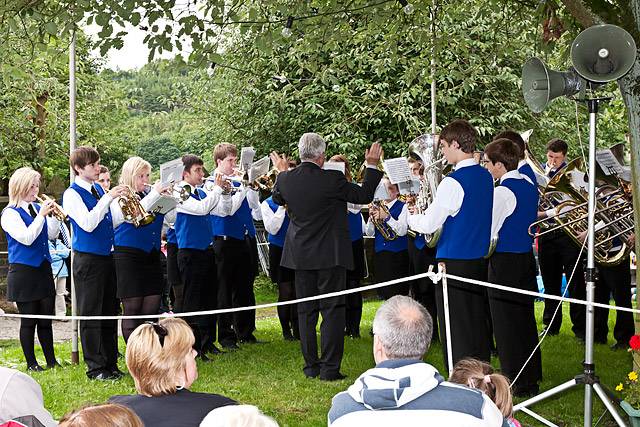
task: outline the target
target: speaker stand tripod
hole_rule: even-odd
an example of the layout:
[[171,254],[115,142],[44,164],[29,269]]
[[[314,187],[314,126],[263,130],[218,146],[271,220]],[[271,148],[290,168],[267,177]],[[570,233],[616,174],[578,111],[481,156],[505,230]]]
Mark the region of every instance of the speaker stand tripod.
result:
[[[514,406],[514,412],[521,411],[529,415],[548,426],[557,426],[528,408],[529,406],[576,386],[585,385],[584,404],[584,427],[592,427],[592,392],[595,392],[618,425],[623,427],[627,425],[617,411],[613,402],[619,401],[612,393],[601,384],[595,372],[595,364],[593,360],[594,330],[594,309],[593,305],[586,305],[585,353],[582,373],[570,380]],[[585,273],[586,283],[586,300],[589,304],[594,302],[595,288],[594,235],[595,213],[596,125],[599,103],[610,98],[594,98],[582,100],[588,104],[589,116],[589,132],[588,205],[587,266]]]

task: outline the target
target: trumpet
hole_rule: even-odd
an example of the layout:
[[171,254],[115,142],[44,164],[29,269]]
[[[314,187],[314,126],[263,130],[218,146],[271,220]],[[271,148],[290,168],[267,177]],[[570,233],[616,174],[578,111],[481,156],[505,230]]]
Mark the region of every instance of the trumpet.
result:
[[[371,215],[371,220],[376,229],[378,230],[384,239],[389,241],[394,240],[398,237],[397,233],[393,229],[386,221],[376,219]],[[383,212],[385,215],[390,216],[390,212],[384,201],[380,200],[374,200],[371,205],[371,207]]]
[[138,195],[134,193],[129,186],[125,186],[126,190],[126,194],[118,198],[118,204],[122,211],[125,220],[134,224],[136,228],[147,225],[153,222],[155,218],[154,214],[147,212],[141,204]]
[[[179,203],[181,203],[189,199],[191,195],[192,191],[190,185],[186,185],[182,186],[176,183],[161,193],[162,195],[170,197],[174,199]],[[144,183],[145,188],[152,188],[154,185]]]
[[40,203],[43,204],[48,201],[52,201],[52,209],[51,213],[58,221],[63,222],[65,221],[68,215],[58,203],[52,198],[45,194],[39,195],[41,196],[36,196],[36,200]]

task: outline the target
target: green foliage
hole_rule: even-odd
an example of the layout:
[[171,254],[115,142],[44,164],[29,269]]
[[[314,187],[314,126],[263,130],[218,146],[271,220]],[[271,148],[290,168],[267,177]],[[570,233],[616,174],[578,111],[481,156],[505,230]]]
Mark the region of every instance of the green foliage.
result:
[[150,162],[153,168],[158,168],[160,164],[176,158],[180,157],[181,153],[177,146],[171,142],[169,138],[165,136],[161,136],[150,139],[147,143],[142,143],[137,147],[136,154]]

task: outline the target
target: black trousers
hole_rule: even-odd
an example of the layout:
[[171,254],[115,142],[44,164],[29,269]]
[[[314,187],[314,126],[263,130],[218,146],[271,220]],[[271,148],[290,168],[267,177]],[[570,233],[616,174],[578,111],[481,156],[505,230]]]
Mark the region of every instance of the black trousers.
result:
[[[491,336],[488,326],[487,297],[486,288],[465,282],[449,279],[447,283],[452,352],[454,365],[460,360],[469,357],[488,362],[490,361],[490,344]],[[476,280],[487,281],[487,260],[483,258],[472,260],[440,260],[446,263],[446,273]],[[443,344],[443,354],[446,368],[448,368],[447,355],[447,349],[449,344],[446,339],[446,330],[443,291],[442,286],[437,286],[436,292],[440,339]]]
[[[413,298],[425,307],[431,316],[433,321],[433,337],[438,338],[438,323],[436,299],[436,288],[442,285],[439,283],[435,284],[427,278],[411,281],[410,287]],[[436,249],[425,247],[421,250],[417,250],[411,238],[408,247],[408,252],[410,264],[410,274],[414,275],[427,272],[430,266],[433,266],[433,271],[437,273],[437,263],[435,257]]]
[[[75,251],[72,273],[74,277],[78,315],[85,316],[117,315],[119,306],[116,296],[116,275],[112,256],[103,256]],[[117,366],[117,320],[82,320],[80,324],[80,336],[84,360],[87,366],[88,375],[96,374],[103,370],[114,370]]]
[[[321,378],[329,379],[339,373],[344,347],[345,311],[345,296],[341,296],[306,302],[298,303],[298,314],[301,348],[305,364],[303,371],[307,376],[312,377],[320,375]],[[313,270],[296,270],[295,274],[296,296],[302,298],[341,290],[345,290],[346,272],[345,267],[335,267],[327,269]],[[316,328],[319,314],[323,315],[320,328],[321,338],[321,355],[318,359]]]
[[[218,308],[232,308],[253,305],[255,298],[253,294],[253,283],[254,275],[253,260],[250,247],[247,240],[242,240],[231,238],[224,239],[216,236],[214,244],[216,258],[218,285]],[[255,310],[220,315],[218,321],[219,341],[222,346],[234,344],[239,340],[247,340],[252,336],[255,322]]]
[[[408,276],[409,272],[409,259],[407,250],[398,252],[382,251],[374,253],[375,272],[376,282],[380,283]],[[396,295],[408,295],[409,291],[410,283],[405,281],[400,283],[379,288],[377,290],[379,297],[386,300]]]
[[[552,295],[561,295],[562,276],[564,272],[568,281],[577,262],[577,265],[572,280],[568,282],[568,292],[571,297],[584,300],[586,296],[583,265],[582,260],[578,261],[580,249],[563,231],[550,237],[544,236],[538,240],[538,259],[546,293]],[[549,330],[549,334],[558,334],[562,321],[562,313],[560,309],[553,323],[550,324],[554,311],[560,302],[553,300],[545,300],[543,322]],[[570,304],[570,316],[572,323],[572,329],[575,335],[583,338],[585,334],[585,306],[576,304]]]
[[[217,309],[217,294],[218,286],[215,267],[216,263],[213,248],[203,250],[193,249],[179,249],[177,258],[180,275],[184,290],[182,304],[176,307],[177,312],[187,312]],[[210,315],[206,316],[194,316],[185,318],[193,330],[195,338],[194,348],[200,352],[204,350],[206,344],[216,342],[216,315]]]
[[166,244],[167,257],[166,262],[168,287],[169,286],[173,291],[174,298],[173,303],[174,310],[178,307],[182,307],[183,301],[183,288],[178,267],[178,263],[177,259],[178,255],[178,248],[177,244],[171,243]]
[[[598,265],[597,268],[598,272],[597,276],[598,278],[595,289],[595,301],[606,304],[610,303],[610,298],[612,293],[616,306],[631,308],[631,284],[630,261],[628,256],[622,263],[616,266],[606,267]],[[629,312],[617,311],[615,324],[613,334],[618,344],[627,345],[630,339],[634,334],[634,323],[633,314]],[[608,331],[608,321],[609,309],[595,308],[594,317],[594,337],[597,342],[606,342]]]
[[[501,372],[513,381],[531,353],[538,343],[537,327],[534,310],[534,297],[489,288],[487,289],[493,326],[493,331],[500,360]],[[528,253],[494,253],[489,261],[488,278],[489,282],[523,290],[537,291],[536,273],[531,264],[532,251]],[[513,389],[527,391],[537,391],[537,383],[542,379],[542,370],[541,353],[538,349],[523,371]]]

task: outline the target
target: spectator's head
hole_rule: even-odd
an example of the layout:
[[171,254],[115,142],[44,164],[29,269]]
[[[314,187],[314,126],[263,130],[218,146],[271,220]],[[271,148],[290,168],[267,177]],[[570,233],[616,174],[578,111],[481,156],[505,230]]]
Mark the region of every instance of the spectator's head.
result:
[[177,318],[165,318],[156,323],[145,323],[136,328],[129,338],[126,350],[126,362],[128,369],[134,380],[137,393],[147,396],[157,396],[171,394],[182,388],[189,388],[197,378],[198,374],[195,359],[197,352],[192,348],[195,341],[192,330],[184,320]]
[[200,424],[200,427],[277,427],[278,425],[276,421],[262,413],[257,407],[249,405],[229,405],[214,409],[206,416]]
[[308,161],[316,163],[321,167],[323,166],[325,158],[326,142],[321,136],[315,133],[304,133],[301,137],[298,144],[299,156],[301,161]]
[[433,328],[431,316],[423,306],[410,297],[397,295],[391,298],[382,304],[376,313],[373,323],[374,342],[373,347],[374,359],[377,364],[387,359],[422,359],[430,346]]
[[492,141],[486,146],[484,152],[484,158],[487,168],[495,180],[496,179],[500,179],[505,173],[516,169],[519,161],[519,147],[509,139],[503,138]]
[[9,179],[8,189],[9,195],[9,206],[18,206],[23,201],[29,203],[34,202],[39,192],[40,182],[40,174],[36,171],[29,167],[23,167],[16,170]]
[[69,160],[70,165],[76,176],[80,176],[84,179],[92,182],[98,179],[100,171],[100,157],[98,152],[93,147],[85,146],[81,146],[72,151]]
[[183,180],[192,186],[196,186],[201,184],[203,180],[204,176],[204,164],[203,160],[199,157],[191,154],[187,154],[182,157],[183,168]]
[[105,166],[104,165],[100,165],[100,169],[99,176],[97,181],[102,188],[107,192],[110,190],[111,184],[111,178],[109,169]]
[[493,368],[488,363],[469,358],[461,360],[455,365],[449,380],[451,382],[463,385],[480,390],[488,396],[496,405],[505,417],[512,417],[512,399],[509,381],[504,375],[494,372]]
[[238,159],[237,157],[238,151],[234,144],[227,143],[221,143],[214,146],[213,155],[216,166],[216,170],[225,175],[233,175],[236,168]]
[[329,160],[329,161],[334,162],[339,162],[344,163],[345,167],[345,176],[347,180],[347,181],[351,182],[352,181],[352,177],[350,169],[350,165],[348,160],[347,157],[341,154],[340,154],[332,156]]
[[127,185],[135,192],[143,192],[145,189],[145,184],[149,184],[149,178],[151,171],[151,167],[150,163],[140,157],[135,156],[128,159],[123,163],[119,179],[119,184]]
[[476,129],[466,120],[459,119],[451,122],[443,128],[439,136],[439,142],[441,151],[449,164],[454,164],[463,159],[472,157],[476,147],[478,136]]
[[496,135],[493,140],[494,141],[501,139],[508,139],[517,145],[520,151],[519,160],[524,159],[525,143],[521,135],[517,132],[513,130],[504,130]]
[[554,138],[549,141],[547,145],[547,163],[551,168],[556,169],[561,166],[564,161],[565,161],[568,150],[568,144],[563,140],[558,138]]
[[88,406],[66,414],[59,422],[59,426],[64,427],[110,427],[114,426],[123,427],[145,427],[140,418],[131,410],[123,405],[115,404],[99,404],[101,405]]

